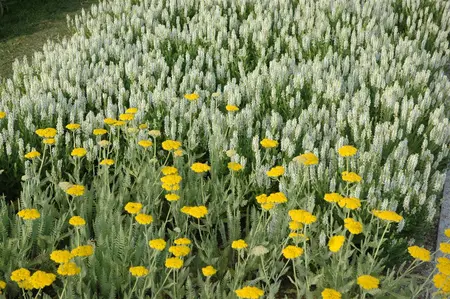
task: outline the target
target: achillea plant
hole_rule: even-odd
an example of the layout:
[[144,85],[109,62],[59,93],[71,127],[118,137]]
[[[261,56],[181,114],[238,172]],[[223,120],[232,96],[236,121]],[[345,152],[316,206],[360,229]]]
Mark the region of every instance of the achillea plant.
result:
[[[450,3],[444,0],[412,1],[310,1],[213,1],[207,5],[200,1],[112,0],[97,5],[68,21],[75,35],[59,43],[48,43],[30,62],[16,61],[13,78],[0,82],[0,191],[9,200],[0,200],[0,254],[10,257],[0,263],[0,291],[12,298],[35,296],[145,298],[273,298],[293,291],[299,298],[329,298],[380,297],[416,298],[425,294],[445,298],[450,294],[449,241],[439,245],[440,256],[429,278],[413,274],[416,268],[435,259],[435,254],[420,245],[420,233],[435,217],[442,190],[449,151],[448,98],[450,83],[443,70],[449,62]],[[391,247],[402,253],[400,258],[392,254]]]

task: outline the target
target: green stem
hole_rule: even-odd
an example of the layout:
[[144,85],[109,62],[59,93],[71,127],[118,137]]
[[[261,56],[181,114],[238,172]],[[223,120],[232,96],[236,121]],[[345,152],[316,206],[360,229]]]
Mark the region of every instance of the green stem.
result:
[[137,277],[133,287],[130,293],[130,297],[128,298],[132,298],[132,295],[135,289],[139,279],[139,277]]
[[389,222],[386,226],[385,230],[383,231],[383,235],[382,233],[381,239],[378,244],[374,255],[373,258],[370,269],[369,273],[370,272],[371,272],[375,262],[376,257],[378,253],[380,247],[383,241],[385,235],[389,227],[390,223]]
[[38,298],[39,295],[41,291],[41,287],[38,291],[38,292],[35,297],[35,299]]
[[62,292],[59,298],[61,299],[64,298],[63,296],[65,292],[67,284],[67,279],[65,279],[64,283],[64,287]]
[[161,286],[155,294],[154,297],[156,299],[158,294],[162,289],[164,286],[164,285],[172,271],[172,268],[166,276]]
[[[295,259],[292,259],[293,268],[294,280],[295,286],[297,293],[297,298],[300,298],[300,293],[298,287],[296,272],[295,261]],[[309,291],[309,289],[306,290]]]

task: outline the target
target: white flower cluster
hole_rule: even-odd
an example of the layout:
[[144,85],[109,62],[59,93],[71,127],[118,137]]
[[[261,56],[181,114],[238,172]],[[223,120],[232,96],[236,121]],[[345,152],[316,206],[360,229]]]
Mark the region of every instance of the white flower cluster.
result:
[[[234,160],[254,164],[257,173],[262,173],[277,163],[287,164],[294,156],[310,150],[319,156],[320,163],[313,174],[319,181],[328,182],[330,192],[336,189],[336,171],[344,167],[343,161],[337,162],[336,148],[350,143],[359,149],[359,156],[350,165],[363,177],[364,184],[356,191],[373,205],[400,208],[415,214],[422,205],[428,212],[428,220],[433,218],[444,181],[444,174],[449,151],[450,129],[448,120],[450,83],[443,70],[449,62],[450,2],[443,0],[377,0],[362,2],[358,0],[288,0],[229,1],[113,0],[101,2],[69,21],[76,34],[58,44],[50,42],[30,61],[15,61],[13,78],[0,85],[0,110],[8,113],[6,123],[0,125],[0,162],[17,152],[21,155],[32,147],[30,136],[35,129],[51,123],[58,128],[57,142],[70,142],[72,135],[63,133],[64,123],[79,122],[85,135],[75,143],[92,148],[94,143],[85,141],[94,127],[100,127],[104,117],[117,117],[127,107],[138,107],[136,119],[161,129],[166,137],[181,140],[187,148],[222,152],[227,149],[237,150]],[[265,158],[258,141],[265,137],[279,140],[281,153]],[[183,100],[183,93],[200,93],[197,103]],[[228,104],[238,105],[239,112],[229,113],[223,108]],[[262,185],[269,185],[269,180],[262,174],[257,180]],[[288,171],[295,181],[295,171]],[[95,151],[87,158],[94,159]]]

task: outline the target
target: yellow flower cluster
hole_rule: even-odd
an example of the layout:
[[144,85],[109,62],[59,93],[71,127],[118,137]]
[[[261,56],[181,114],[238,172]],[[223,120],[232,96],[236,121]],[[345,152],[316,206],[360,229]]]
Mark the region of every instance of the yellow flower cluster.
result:
[[321,296],[322,294],[322,299],[340,299],[342,298],[342,294],[334,289],[326,288],[322,291]]
[[153,142],[149,140],[141,140],[138,142],[138,146],[139,145],[144,148],[147,148],[153,145]]
[[150,272],[149,271],[146,267],[142,266],[134,266],[129,268],[129,272],[134,276],[137,277],[141,277],[146,275]]
[[24,209],[20,211],[17,214],[19,217],[25,220],[34,220],[40,218],[40,213],[35,209]]
[[178,245],[174,246],[170,246],[169,248],[169,252],[173,254],[176,257],[182,257],[187,255],[190,253],[190,249],[188,246],[184,245]]
[[110,159],[103,159],[100,163],[100,165],[103,165],[110,166],[114,164],[114,160]]
[[50,255],[50,259],[59,264],[63,264],[69,262],[73,257],[71,253],[67,250],[54,250]]
[[372,212],[374,216],[375,216],[380,219],[391,222],[400,222],[403,218],[402,216],[393,211],[383,210],[373,210]]
[[41,155],[38,151],[34,150],[24,155],[25,158],[29,159],[33,159],[40,156]]
[[357,148],[354,147],[349,145],[345,145],[345,146],[340,147],[338,151],[339,155],[343,157],[349,157],[354,156],[357,152]]
[[85,187],[81,185],[71,185],[65,192],[70,195],[75,196],[80,196],[84,195],[85,189]]
[[135,220],[140,224],[145,225],[151,224],[153,221],[153,217],[150,215],[145,214],[141,213],[140,213],[135,216]]
[[248,245],[244,240],[240,239],[238,240],[233,241],[231,247],[234,249],[238,249],[236,250],[243,249],[244,249],[248,247]]
[[189,215],[198,219],[206,216],[208,212],[208,210],[206,206],[183,206],[181,210],[182,213]]
[[331,237],[328,243],[329,250],[332,252],[338,252],[341,248],[345,241],[345,237],[343,236],[335,236]]
[[75,157],[82,157],[86,155],[87,154],[87,150],[84,148],[76,148],[72,150],[71,155]]
[[81,272],[81,268],[77,266],[74,262],[68,262],[66,263],[60,264],[57,270],[57,273],[63,276],[73,276],[78,274]]
[[290,245],[286,247],[285,247],[282,252],[283,256],[288,259],[293,259],[298,257],[302,255],[304,251],[302,248],[296,246]]
[[343,173],[342,171],[342,179],[347,182],[352,183],[357,183],[361,181],[362,179],[359,175],[353,172],[344,171]]
[[243,166],[240,164],[236,162],[229,162],[228,164],[228,168],[233,171],[239,171],[243,169]]
[[40,137],[45,138],[54,138],[56,136],[57,132],[58,131],[54,128],[47,128],[43,129],[38,129],[34,132]]
[[124,210],[125,209],[129,214],[138,214],[142,208],[142,204],[141,203],[133,202],[128,202],[125,206]]
[[149,241],[149,247],[156,250],[161,251],[165,249],[166,245],[166,241],[163,239],[154,239]]
[[203,275],[207,277],[213,276],[217,271],[213,266],[209,265],[210,266],[203,267],[202,270]]
[[278,141],[270,139],[264,138],[264,139],[260,141],[261,146],[265,148],[273,148],[278,146]]
[[165,175],[171,175],[176,174],[178,173],[178,169],[176,167],[170,166],[164,166],[164,168],[163,166],[161,170],[164,176]]
[[52,273],[48,273],[43,271],[38,270],[31,275],[30,271],[24,268],[20,268],[12,272],[10,277],[12,281],[17,282],[19,287],[27,290],[36,289],[41,289],[52,284],[56,279],[56,275]]
[[171,269],[180,269],[183,265],[184,263],[182,259],[175,257],[171,258],[167,258],[165,262],[165,267]]
[[76,130],[80,128],[80,124],[75,123],[71,123],[67,125],[66,126],[67,129],[72,131]]
[[197,163],[193,163],[191,167],[192,170],[197,173],[203,173],[209,171],[211,167],[208,165],[204,163],[195,162]]
[[86,223],[84,219],[82,217],[78,216],[72,216],[69,220],[69,224],[73,225],[74,226],[84,226]]
[[357,278],[357,284],[363,288],[364,290],[368,290],[377,289],[379,286],[379,279],[376,278],[370,275],[362,275]]
[[104,129],[100,128],[95,129],[93,130],[93,134],[96,136],[100,136],[106,134],[108,131]]
[[351,234],[360,234],[363,230],[363,226],[361,222],[357,221],[352,218],[347,218],[345,219],[344,220],[344,226],[349,230]]
[[226,108],[227,111],[232,112],[239,111],[239,107],[238,107],[234,105],[227,105]]
[[317,218],[317,217],[313,215],[309,212],[305,210],[290,210],[288,213],[292,220],[298,222],[302,223],[307,225],[316,222]]
[[167,151],[176,150],[181,146],[181,142],[172,140],[167,140],[163,142],[162,143],[162,148]]
[[431,256],[430,251],[427,250],[427,249],[416,246],[412,246],[408,247],[408,249],[409,254],[414,258],[422,261],[426,261],[427,262],[431,260]]
[[278,177],[284,174],[285,172],[285,170],[283,166],[275,166],[265,173],[270,177]]
[[256,287],[250,286],[246,286],[246,287],[236,290],[235,289],[235,293],[239,298],[248,299],[257,299],[264,295],[264,291]]
[[92,245],[83,245],[75,248],[71,251],[72,256],[77,257],[85,257],[90,256],[94,253],[94,249]]
[[361,202],[358,198],[352,197],[346,197],[339,200],[338,205],[342,208],[347,208],[351,210],[353,210],[357,209],[361,207]]
[[186,94],[185,93],[184,98],[190,101],[194,101],[198,99],[199,98],[199,94],[195,93],[189,93],[191,94]]
[[164,176],[160,179],[162,184],[162,188],[168,191],[174,191],[179,190],[180,186],[179,185],[180,181],[181,183],[182,177],[176,174],[170,174],[172,175],[168,175]]
[[309,166],[318,164],[319,160],[317,156],[314,154],[309,152],[298,156],[293,159],[295,161],[306,166]]

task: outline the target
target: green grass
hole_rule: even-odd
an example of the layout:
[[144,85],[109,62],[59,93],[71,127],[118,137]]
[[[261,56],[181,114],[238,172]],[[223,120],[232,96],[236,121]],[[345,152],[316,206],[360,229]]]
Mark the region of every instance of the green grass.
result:
[[48,39],[58,41],[69,34],[66,19],[67,14],[72,16],[77,13],[83,8],[87,9],[94,3],[99,2],[96,0],[18,0],[9,4],[5,13],[0,19],[0,78],[7,78],[12,76],[12,64],[16,58],[21,59],[26,55],[29,59],[35,51],[39,51]]

